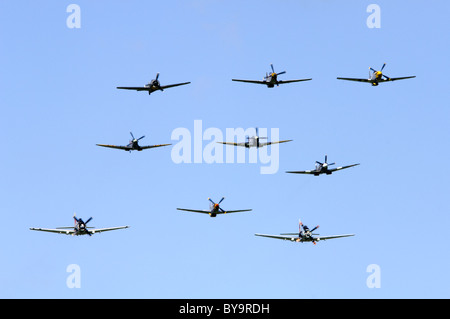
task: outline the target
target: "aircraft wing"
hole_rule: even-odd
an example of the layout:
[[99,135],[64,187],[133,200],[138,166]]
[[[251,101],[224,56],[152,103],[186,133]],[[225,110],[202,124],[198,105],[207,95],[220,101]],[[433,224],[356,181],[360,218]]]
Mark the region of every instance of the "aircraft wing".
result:
[[286,171],[286,173],[301,174],[313,174],[317,172],[313,170],[307,170],[305,171]]
[[[254,235],[264,237],[278,239],[294,241],[300,240],[298,236],[291,237],[289,236],[277,235],[257,234],[256,234]],[[354,236],[356,234],[343,234],[343,235],[323,236],[316,237],[314,238],[316,241],[320,241],[325,240],[339,238]]]
[[148,91],[151,89],[148,87],[117,87],[115,88],[120,89],[133,90],[140,91]]
[[172,85],[161,86],[161,89],[164,89],[174,87],[184,85],[192,83],[190,82],[183,82],[185,83],[170,84]]
[[265,143],[259,143],[260,146],[264,146],[268,145],[275,144],[283,143],[293,141],[291,140],[284,140],[282,141],[269,142]]
[[218,143],[227,145],[240,146],[245,146],[245,143],[241,143],[227,142],[216,142]]
[[125,229],[131,227],[129,226],[116,226],[118,227],[101,228],[100,228],[89,230],[89,232],[93,234],[98,233],[109,231],[121,229]]
[[224,212],[220,211],[216,213],[218,214],[225,214],[232,213],[243,212],[252,211],[252,209],[247,209],[243,210],[238,210],[222,211]]
[[346,166],[339,167],[331,169],[328,170],[333,172],[335,171],[344,169],[359,165],[360,165],[359,162],[358,164],[354,164]]
[[307,79],[303,79],[291,80],[282,80],[278,81],[278,84],[284,84],[297,82],[308,81],[313,79],[311,78]]
[[108,145],[102,144],[97,144],[95,145],[103,147],[112,148],[119,149],[128,151],[129,150],[132,148],[125,146]]
[[354,78],[347,78],[337,77],[337,79],[351,81],[366,82],[370,82],[372,81],[368,79]]
[[[54,229],[42,228],[30,228],[30,230],[40,231],[56,233],[62,234],[71,235],[75,233],[75,229],[72,227],[63,227]],[[88,230],[92,234],[99,233],[113,230],[129,228],[129,226],[118,226],[120,227],[101,228]]]
[[270,82],[263,81],[253,80],[244,80],[236,79],[232,79],[232,81],[242,82],[247,83],[262,84],[266,85]]
[[71,227],[66,229],[64,228],[51,229],[45,228],[30,228],[30,230],[31,230],[56,233],[70,235],[74,233],[75,231],[73,226]]
[[195,210],[189,209],[177,208],[177,210],[192,212],[200,213],[209,214],[212,212],[208,210]]
[[154,145],[142,146],[141,149],[146,149],[160,147],[171,145],[172,144],[161,144],[157,145]]
[[278,239],[294,241],[298,239],[299,239],[298,235],[294,237],[289,236],[277,235],[260,234],[256,233],[255,236],[259,236],[264,237]]
[[406,76],[408,77],[403,77],[391,78],[385,79],[381,81],[378,82],[388,82],[393,81],[407,79],[414,78],[417,76]]
[[348,237],[356,235],[354,234],[345,234],[341,235],[325,236],[320,236],[316,237],[316,239],[321,241],[324,240],[332,239],[337,238]]

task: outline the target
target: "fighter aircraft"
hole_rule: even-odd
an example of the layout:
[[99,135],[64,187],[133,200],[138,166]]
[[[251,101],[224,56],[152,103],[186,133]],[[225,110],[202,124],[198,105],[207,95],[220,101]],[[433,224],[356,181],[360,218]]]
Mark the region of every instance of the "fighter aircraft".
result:
[[313,174],[311,175],[317,176],[321,174],[325,174],[329,175],[336,171],[348,168],[355,166],[360,165],[359,163],[346,166],[343,166],[335,168],[329,169],[329,166],[336,164],[334,163],[327,163],[327,155],[325,155],[325,159],[324,163],[322,163],[318,161],[316,161],[315,169],[313,170],[301,171],[286,171],[286,173],[303,174]]
[[70,226],[58,227],[54,229],[42,228],[30,228],[30,230],[49,232],[69,235],[76,236],[83,235],[87,235],[91,236],[94,234],[109,231],[121,229],[129,228],[129,226],[123,226],[104,228],[100,228],[96,229],[93,227],[86,227],[87,223],[91,221],[93,217],[90,217],[85,223],[81,218],[77,218],[74,214],[74,226]]
[[257,236],[272,238],[285,240],[289,240],[293,242],[312,242],[315,246],[316,242],[330,239],[346,237],[354,236],[356,234],[331,235],[333,236],[319,236],[319,234],[314,234],[313,231],[320,227],[318,225],[311,230],[299,220],[299,233],[283,233],[279,235],[255,234]]
[[133,150],[141,151],[145,149],[165,146],[172,145],[170,144],[151,145],[145,146],[140,146],[137,142],[146,136],[143,136],[137,139],[133,136],[132,132],[130,132],[131,135],[133,139],[131,140],[127,146],[106,145],[104,144],[96,144],[97,146],[101,146],[103,147],[119,149],[131,152]]
[[247,136],[246,137],[246,142],[237,143],[231,142],[217,142],[217,143],[229,145],[240,146],[248,148],[253,147],[259,148],[265,146],[273,144],[283,143],[288,142],[293,140],[287,140],[271,142],[261,143],[260,140],[263,139],[269,139],[266,137],[259,137],[258,132],[258,127],[255,128],[256,131],[256,135],[251,137]]
[[273,64],[271,64],[272,73],[268,74],[264,77],[262,81],[254,80],[250,80],[232,79],[232,81],[243,82],[247,83],[262,84],[267,85],[268,88],[272,88],[276,85],[279,86],[279,84],[284,84],[296,82],[307,81],[312,80],[311,78],[307,79],[285,80],[287,81],[279,80],[278,81],[278,76],[282,74],[286,73],[286,71],[284,71],[277,73],[274,71]]
[[347,78],[337,77],[337,79],[343,80],[354,81],[371,83],[373,87],[374,86],[378,86],[379,83],[389,82],[399,80],[413,78],[415,78],[415,76],[400,77],[395,78],[391,78],[382,73],[383,70],[386,65],[386,63],[384,63],[380,71],[375,70],[371,66],[369,69],[369,78],[367,79],[355,78]]
[[210,209],[208,210],[196,210],[180,208],[177,208],[177,210],[192,212],[208,214],[212,217],[216,217],[217,214],[222,214],[233,213],[250,211],[253,209],[238,210],[234,210],[226,211],[224,210],[219,206],[221,202],[225,199],[225,197],[221,197],[223,198],[217,203],[216,203],[209,198],[207,199],[211,202],[210,205]]
[[190,82],[186,82],[161,86],[159,80],[158,81],[159,75],[157,72],[156,77],[156,78],[152,80],[147,84],[142,87],[117,87],[117,89],[123,89],[141,91],[148,91],[149,96],[152,92],[159,90],[162,91],[165,89],[169,88],[184,85],[192,83]]

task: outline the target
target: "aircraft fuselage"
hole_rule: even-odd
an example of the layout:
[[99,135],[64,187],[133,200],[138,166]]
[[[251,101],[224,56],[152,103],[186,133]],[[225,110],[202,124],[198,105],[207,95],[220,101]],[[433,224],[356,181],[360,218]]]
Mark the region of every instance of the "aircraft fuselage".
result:
[[245,145],[244,145],[246,148],[255,147],[259,148],[260,144],[259,142],[259,138],[257,137],[250,137],[249,139],[248,137],[248,142],[245,142]]
[[125,151],[129,151],[133,150],[142,151],[142,149],[139,145],[137,141],[130,141],[130,142],[127,146],[128,150],[127,148]]
[[266,84],[268,88],[272,88],[276,85],[278,84],[277,75],[276,73],[271,73],[271,74],[267,76],[262,80],[265,82],[267,82],[267,84]]
[[209,212],[210,217],[216,217],[216,216],[219,211],[219,204],[213,204],[215,205],[210,205],[210,214]]
[[374,71],[369,79],[372,86],[378,86],[379,83],[377,83],[381,80],[382,76],[382,72],[378,71],[375,72]]

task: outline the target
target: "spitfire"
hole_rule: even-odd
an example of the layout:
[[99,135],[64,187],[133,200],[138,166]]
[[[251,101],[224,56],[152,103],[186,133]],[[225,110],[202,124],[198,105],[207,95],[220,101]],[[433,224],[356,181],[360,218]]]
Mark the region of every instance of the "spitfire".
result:
[[258,127],[255,128],[256,134],[256,135],[251,137],[247,136],[246,137],[246,142],[239,143],[229,142],[216,142],[218,143],[228,145],[238,146],[242,146],[246,148],[254,147],[258,148],[269,145],[274,144],[283,143],[293,141],[291,140],[287,140],[271,142],[262,143],[259,141],[263,139],[267,140],[269,138],[265,137],[260,137],[258,134]]
[[391,78],[382,73],[383,70],[386,65],[386,63],[385,62],[379,71],[378,71],[374,69],[371,67],[369,67],[369,78],[367,79],[355,78],[347,78],[337,77],[337,79],[341,80],[354,81],[371,83],[373,87],[374,86],[378,86],[379,83],[389,82],[406,79],[415,78],[415,76],[399,77],[395,78]]
[[327,163],[327,155],[325,155],[325,160],[323,163],[318,161],[316,161],[316,165],[314,170],[300,171],[286,171],[286,173],[303,174],[311,174],[315,176],[317,176],[321,174],[325,174],[329,175],[336,171],[360,165],[359,163],[346,166],[343,166],[335,168],[329,168],[329,166],[334,165],[336,164],[334,163]]
[[207,199],[210,201],[210,209],[208,210],[195,210],[191,209],[177,208],[177,210],[192,212],[207,214],[209,214],[211,218],[212,217],[216,217],[217,214],[226,214],[230,213],[245,212],[250,211],[253,209],[235,210],[231,210],[227,211],[223,210],[220,206],[220,204],[225,198],[226,197],[222,197],[222,199],[217,203],[216,203],[210,198]]
[[70,235],[75,236],[83,235],[87,235],[91,236],[96,233],[100,233],[102,232],[115,230],[129,228],[129,226],[123,226],[104,228],[100,228],[96,229],[93,227],[87,227],[87,225],[92,219],[92,217],[85,221],[84,222],[81,218],[77,218],[74,214],[73,218],[74,220],[74,226],[68,226],[58,227],[54,229],[44,228],[30,228],[30,230],[48,232]]
[[261,234],[256,233],[255,236],[265,237],[277,239],[288,240],[294,242],[312,242],[315,246],[316,242],[325,240],[338,238],[354,236],[356,234],[347,234],[327,236],[319,236],[319,234],[314,234],[313,232],[320,227],[318,225],[312,229],[310,229],[299,220],[299,233],[283,233],[279,235],[275,235]]
[[140,136],[142,137],[136,139],[132,133],[131,131],[130,134],[132,138],[132,140],[130,140],[129,144],[125,146],[110,145],[102,144],[95,144],[98,146],[119,149],[131,152],[132,150],[140,151],[151,148],[161,147],[170,145],[172,144],[162,144],[156,145],[140,146],[138,142],[138,141],[144,138],[146,136]]
[[159,73],[157,73],[155,79],[152,80],[147,84],[142,87],[117,87],[117,89],[135,90],[138,91],[147,91],[149,95],[153,92],[156,91],[164,91],[164,89],[170,88],[178,86],[190,84],[192,82],[186,82],[173,84],[162,86],[161,85],[158,79],[159,77]]
[[257,84],[261,84],[265,85],[269,88],[273,88],[275,85],[278,86],[281,84],[284,84],[298,82],[313,80],[311,78],[307,79],[285,80],[287,81],[279,80],[278,81],[278,76],[286,73],[286,71],[281,71],[283,72],[276,73],[274,69],[273,64],[269,65],[271,66],[272,71],[270,74],[266,73],[266,75],[263,79],[262,81],[254,80],[250,80],[232,79],[232,81],[250,83]]

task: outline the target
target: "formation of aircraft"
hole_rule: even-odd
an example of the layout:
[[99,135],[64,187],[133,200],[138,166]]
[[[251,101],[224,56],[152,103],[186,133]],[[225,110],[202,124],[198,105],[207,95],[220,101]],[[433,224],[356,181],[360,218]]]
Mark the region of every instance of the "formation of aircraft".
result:
[[227,145],[240,146],[248,148],[255,147],[257,148],[273,144],[283,143],[292,141],[293,140],[288,140],[269,142],[261,143],[260,140],[263,139],[269,139],[266,137],[260,137],[258,134],[258,127],[255,128],[256,131],[256,135],[251,137],[247,136],[246,137],[246,142],[237,143],[231,142],[216,142],[218,143]]
[[355,164],[333,168],[330,169],[329,166],[334,165],[336,164],[334,163],[327,163],[327,155],[325,155],[325,160],[323,163],[318,161],[316,161],[315,169],[313,170],[299,171],[286,171],[286,173],[301,174],[313,174],[311,175],[317,176],[321,174],[325,174],[329,175],[336,171],[356,166],[361,164]]
[[98,146],[110,148],[119,149],[131,152],[132,150],[140,151],[151,148],[161,147],[170,145],[172,144],[164,144],[154,145],[140,146],[137,142],[145,137],[145,136],[136,139],[133,135],[131,131],[130,134],[132,136],[132,140],[130,140],[129,144],[125,146],[110,145],[104,144],[95,144]]
[[389,77],[382,73],[383,70],[386,65],[386,63],[384,63],[379,72],[371,67],[369,69],[369,77],[368,79],[360,78],[349,78],[337,77],[337,79],[342,80],[353,81],[371,83],[373,87],[374,86],[378,86],[379,83],[389,82],[406,79],[415,78],[415,76],[410,76],[393,78]]
[[77,218],[74,214],[74,226],[68,226],[58,227],[54,229],[46,228],[30,228],[30,230],[48,232],[76,236],[83,235],[87,235],[91,236],[94,234],[109,231],[129,228],[129,226],[122,226],[105,228],[101,228],[87,227],[87,224],[92,220],[92,216],[84,222],[81,218]]
[[287,72],[285,71],[284,71],[277,73],[274,70],[273,64],[269,65],[271,66],[272,72],[268,74],[267,72],[266,75],[263,79],[262,81],[254,80],[252,80],[232,79],[232,81],[250,83],[257,84],[261,84],[265,85],[269,88],[273,88],[275,85],[278,86],[281,84],[284,84],[298,82],[313,80],[311,78],[307,79],[285,80],[286,81],[280,80],[278,80],[278,76]]
[[[96,233],[128,228],[130,226],[122,226],[96,229],[86,225],[92,220],[91,216],[86,222],[74,215],[74,226],[70,226],[58,227],[54,229],[46,228],[30,228],[30,230],[56,233],[76,236],[83,235],[87,235],[91,236]],[[254,234],[257,236],[287,240],[295,242],[316,242],[330,239],[354,236],[354,234],[348,234],[328,236],[321,236],[313,233],[319,226],[310,229],[299,220],[299,233],[286,233],[278,235],[258,234]],[[355,78],[347,78],[339,77],[336,79],[343,80],[354,81],[371,83],[373,87],[381,83],[406,79],[415,78],[415,76],[411,76],[391,78],[382,73],[386,65],[385,62],[379,71],[369,67],[369,79]],[[253,80],[231,79],[233,81],[266,85],[269,88],[283,84],[313,80],[311,79],[279,80],[278,76],[286,73],[286,71],[276,73],[272,64],[270,64],[272,72],[265,76],[262,81]],[[336,171],[352,167],[359,165],[359,163],[335,168],[328,168],[336,163],[327,163],[327,156],[326,154],[324,163],[316,161],[316,166],[314,170],[300,171],[288,171],[285,173],[302,174],[311,174],[317,176],[321,174],[331,174]],[[147,91],[149,95],[155,91],[163,91],[168,88],[190,84],[191,82],[178,83],[162,86],[159,81],[159,73],[157,73],[155,78],[142,87],[117,87],[117,89],[121,89],[141,91]],[[246,136],[246,141],[241,143],[223,142],[218,143],[249,148],[253,146],[257,148],[273,144],[289,142],[293,140],[286,140],[262,143],[260,140],[267,140],[267,137],[260,137],[258,133],[258,128],[255,128],[256,132],[255,136]],[[235,213],[252,211],[252,209],[234,210],[225,211],[219,206],[224,199],[224,196],[217,204],[209,198],[210,206],[210,210],[199,210],[180,208],[176,210],[207,214],[211,217],[215,217],[219,214]],[[119,149],[131,152],[133,150],[141,151],[145,149],[167,146],[172,144],[165,144],[142,146],[137,142],[145,137],[135,138],[130,131],[132,139],[127,146],[123,146],[100,144],[95,144],[98,146]]]
[[209,198],[208,199],[210,202],[210,209],[208,210],[197,210],[191,209],[177,208],[177,210],[185,211],[190,212],[194,212],[198,213],[209,214],[211,218],[212,217],[216,217],[217,214],[226,214],[230,213],[245,212],[250,211],[253,209],[235,210],[230,210],[226,211],[224,210],[220,207],[220,203],[225,199],[225,197],[221,197],[223,198],[217,203],[216,203]]
[[123,89],[141,91],[148,91],[149,96],[152,92],[157,91],[162,91],[165,89],[174,87],[184,85],[190,84],[192,82],[186,82],[173,84],[162,86],[161,85],[158,79],[159,77],[159,73],[157,73],[155,79],[152,80],[147,84],[142,87],[117,87],[117,89]]
[[344,234],[340,235],[322,236],[312,233],[320,226],[317,226],[312,229],[310,229],[299,220],[299,233],[283,233],[279,235],[262,234],[256,233],[255,236],[267,237],[277,239],[288,240],[294,242],[312,242],[315,246],[316,242],[326,240],[353,236],[356,234]]

